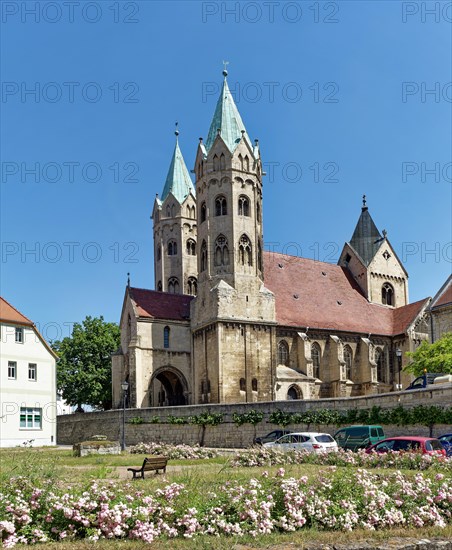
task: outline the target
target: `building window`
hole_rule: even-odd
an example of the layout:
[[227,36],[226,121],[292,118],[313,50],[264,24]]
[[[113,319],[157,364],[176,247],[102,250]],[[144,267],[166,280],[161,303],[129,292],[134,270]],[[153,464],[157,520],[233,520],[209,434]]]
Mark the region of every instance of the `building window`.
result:
[[18,343],[24,343],[24,331],[23,327],[15,327],[15,342]]
[[220,266],[229,265],[229,255],[227,239],[223,235],[219,235],[215,241],[215,245],[214,266]]
[[215,154],[213,158],[213,171],[218,171],[219,167],[219,160],[217,155]]
[[252,266],[252,248],[250,239],[246,235],[242,235],[239,242],[239,263],[245,265]]
[[293,385],[289,387],[287,394],[287,399],[290,400],[295,400],[302,399],[302,393],[298,386],[294,385]]
[[262,222],[261,221],[261,207],[259,201],[256,205],[256,218],[258,223]]
[[238,211],[239,215],[244,216],[250,216],[250,212],[249,201],[248,197],[241,195],[238,200]]
[[42,425],[42,408],[34,408],[20,407],[20,428],[41,429]]
[[188,239],[186,245],[186,251],[188,255],[196,256],[196,242],[192,239]]
[[347,345],[344,347],[343,356],[345,364],[346,374],[346,379],[348,380],[352,380],[352,367],[353,357],[351,347]]
[[157,260],[160,261],[161,259],[161,248],[162,247],[158,246],[157,251]]
[[244,163],[243,158],[241,154],[239,154],[238,157],[239,162],[240,166],[240,170],[243,171],[244,167]]
[[246,390],[246,383],[245,378],[241,378],[239,383],[240,385],[240,391],[241,391],[245,392]]
[[29,363],[28,366],[28,379],[34,381],[38,380],[37,379],[37,364],[31,363]]
[[248,172],[249,170],[249,157],[246,155],[244,159],[244,170]]
[[262,246],[260,240],[258,242],[258,258],[257,256],[258,267],[259,271],[263,272],[262,257]]
[[289,347],[286,341],[285,340],[281,340],[278,345],[278,364],[282,365],[289,366]]
[[178,294],[179,292],[179,282],[177,278],[175,277],[171,277],[168,281],[168,292],[171,293]]
[[204,272],[207,268],[208,255],[207,250],[207,246],[205,241],[203,241],[201,248],[201,255],[200,270]]
[[377,348],[375,352],[375,361],[377,365],[377,378],[378,382],[386,383],[386,363],[384,351],[380,348]]
[[167,325],[164,329],[164,335],[163,333],[164,339],[164,348],[169,348],[170,346],[170,329]]
[[227,202],[225,197],[223,196],[218,196],[215,200],[215,216],[222,216],[227,214]]
[[321,350],[319,344],[315,343],[314,342],[311,346],[311,355],[313,367],[313,376],[318,379],[320,379],[320,368]]
[[204,201],[201,206],[201,214],[200,221],[201,223],[205,222],[206,218],[206,214],[207,212],[206,208],[206,204]]
[[170,205],[167,205],[166,209],[166,213],[167,217],[171,217],[171,210]]
[[160,281],[158,281],[157,288],[157,290],[161,292],[162,290],[162,282]]
[[172,240],[173,241],[169,241],[167,248],[168,252],[168,256],[172,256],[177,255],[177,245],[176,241]]
[[197,294],[197,279],[194,277],[189,277],[187,283],[187,292],[189,295],[196,296]]
[[392,286],[388,283],[384,283],[382,289],[382,303],[385,305],[395,306],[394,297],[394,291]]
[[8,361],[8,379],[16,379],[17,377],[17,362],[12,361]]
[[253,378],[252,381],[252,391],[257,392],[258,390],[258,382],[257,378]]
[[220,170],[225,170],[226,166],[225,165],[225,155],[222,153],[220,157]]

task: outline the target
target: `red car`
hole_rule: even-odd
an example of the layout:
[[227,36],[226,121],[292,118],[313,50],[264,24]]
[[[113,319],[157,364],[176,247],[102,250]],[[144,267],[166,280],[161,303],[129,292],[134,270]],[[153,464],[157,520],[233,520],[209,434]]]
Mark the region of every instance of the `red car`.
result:
[[389,451],[396,451],[419,452],[423,454],[436,454],[446,456],[446,451],[438,439],[428,437],[406,436],[399,436],[397,437],[390,437],[382,440],[368,448],[365,452],[369,454],[373,452],[381,453],[385,453]]

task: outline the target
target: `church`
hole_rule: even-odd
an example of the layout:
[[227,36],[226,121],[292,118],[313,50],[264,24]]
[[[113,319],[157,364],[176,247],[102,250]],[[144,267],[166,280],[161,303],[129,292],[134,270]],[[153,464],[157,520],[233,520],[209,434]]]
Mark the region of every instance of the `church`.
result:
[[344,245],[337,265],[263,250],[263,170],[258,141],[251,141],[230,91],[225,70],[223,84],[206,140],[200,139],[197,149],[193,182],[179,147],[177,129],[175,147],[161,196],[156,196],[152,213],[154,246],[155,290],[126,287],[120,322],[122,346],[112,357],[113,407],[122,406],[121,382],[129,382],[129,406],[134,408],[215,403],[243,403],[279,400],[358,396],[393,391],[407,386],[411,377],[402,371],[406,351],[413,351],[422,341],[429,339],[428,298],[410,304],[408,297],[408,274],[384,232],[380,232],[372,219],[364,196],[360,215],[350,240]]

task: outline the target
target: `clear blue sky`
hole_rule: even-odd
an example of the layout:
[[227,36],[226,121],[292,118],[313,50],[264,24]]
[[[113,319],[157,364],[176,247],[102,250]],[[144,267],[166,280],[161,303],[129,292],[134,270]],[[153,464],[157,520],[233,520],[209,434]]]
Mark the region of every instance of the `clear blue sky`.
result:
[[[1,194],[1,294],[43,328],[48,339],[68,335],[67,324],[90,315],[103,315],[108,321],[118,321],[128,272],[133,285],[153,289],[152,224],[150,218],[155,194],[162,191],[174,144],[174,122],[179,121],[181,150],[191,170],[199,137],[206,138],[222,78],[223,60],[228,60],[229,82],[250,137],[258,138],[269,175],[264,182],[264,237],[267,248],[336,262],[344,241],[350,239],[360,213],[362,193],[367,194],[369,210],[380,230],[384,229],[408,271],[411,301],[434,295],[452,269],[451,208],[451,9],[429,14],[428,10],[448,3],[381,1],[239,3],[182,1],[80,2],[55,8],[54,2],[2,2],[1,43],[2,110],[1,151],[2,171]],[[28,170],[38,166],[39,182]],[[26,12],[38,4],[38,13]]]

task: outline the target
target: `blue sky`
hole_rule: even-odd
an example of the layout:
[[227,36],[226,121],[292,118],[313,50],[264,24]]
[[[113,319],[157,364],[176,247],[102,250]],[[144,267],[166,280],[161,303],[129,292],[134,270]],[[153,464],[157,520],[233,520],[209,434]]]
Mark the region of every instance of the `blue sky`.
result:
[[179,121],[180,145],[188,167],[192,169],[199,136],[206,138],[221,84],[222,60],[229,60],[229,85],[251,138],[258,138],[268,175],[264,182],[264,238],[267,249],[335,262],[345,241],[350,239],[360,213],[362,193],[367,194],[369,210],[380,230],[384,229],[408,271],[411,301],[434,295],[452,269],[451,204],[451,12],[446,3],[385,1],[293,2],[192,2],[188,1],[84,2],[71,3],[39,2],[1,2],[1,169],[1,294],[39,325],[48,339],[69,335],[69,324],[90,315],[103,315],[108,321],[118,321],[128,272],[134,286],[153,289],[152,224],[150,218],[155,194],[162,192],[174,144],[174,122]]

